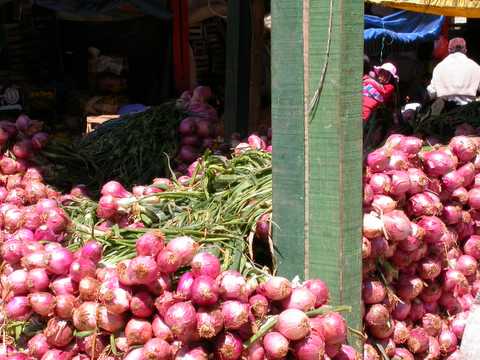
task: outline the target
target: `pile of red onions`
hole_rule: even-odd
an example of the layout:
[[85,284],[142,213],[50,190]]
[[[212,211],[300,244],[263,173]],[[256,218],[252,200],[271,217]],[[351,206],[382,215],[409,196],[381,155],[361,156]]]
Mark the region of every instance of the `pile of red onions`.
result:
[[205,86],[199,86],[192,91],[185,91],[181,96],[179,100],[184,106],[190,115],[182,120],[178,128],[178,133],[180,137],[180,147],[177,156],[177,165],[176,169],[179,174],[185,175],[193,172],[190,166],[193,163],[201,156],[206,149],[212,149],[217,145],[218,129],[218,115],[216,110],[208,102],[213,96],[211,89]]
[[[68,360],[105,359],[207,359],[210,355],[224,360],[249,359],[280,359],[289,356],[300,359],[359,359],[354,349],[346,344],[347,330],[346,321],[337,312],[311,313],[328,302],[329,293],[324,281],[314,279],[295,285],[284,277],[270,277],[261,282],[255,278],[248,279],[235,271],[222,271],[220,260],[214,255],[199,248],[199,244],[189,237],[183,236],[168,240],[159,230],[148,231],[136,241],[136,257],[121,261],[113,267],[102,264],[102,245],[94,240],[86,241],[80,249],[73,252],[60,244],[60,235],[68,223],[60,221],[63,215],[54,200],[43,198],[33,205],[34,214],[40,214],[36,228],[21,220],[18,229],[3,230],[4,235],[12,237],[2,244],[2,259],[4,263],[1,274],[2,326],[17,321],[33,321],[43,328],[35,334],[23,334],[26,348],[4,347],[6,358],[50,360],[59,358]],[[117,199],[122,206],[135,196],[115,182],[109,182],[101,189],[102,197]],[[37,240],[35,229],[44,228],[56,236]],[[26,217],[24,208],[12,207],[7,202],[8,212],[17,208],[21,219]],[[275,318],[275,323],[258,335],[259,327]],[[255,334],[258,340],[246,347]]]
[[480,258],[480,174],[480,139],[466,136],[455,136],[447,146],[439,145],[426,151],[422,150],[423,140],[413,137],[394,134],[387,139],[384,146],[370,153],[366,159],[364,179],[364,219],[362,239],[364,323],[369,339],[364,348],[364,360],[378,360],[383,359],[379,347],[392,359],[456,359],[469,311],[480,285],[478,262]]

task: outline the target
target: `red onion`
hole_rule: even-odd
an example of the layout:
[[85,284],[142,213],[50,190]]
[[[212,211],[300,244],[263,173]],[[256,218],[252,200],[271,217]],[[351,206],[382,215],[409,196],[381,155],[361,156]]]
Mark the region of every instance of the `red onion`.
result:
[[440,357],[440,346],[438,341],[437,338],[430,336],[429,339],[429,345],[428,350],[425,357],[424,356],[424,360],[432,360],[439,359]]
[[322,337],[315,333],[311,333],[311,334],[299,341],[294,344],[294,350],[295,358],[301,360],[305,360],[320,359],[324,357],[325,351],[325,343]]
[[34,134],[32,137],[32,145],[33,149],[38,151],[39,150],[43,149],[46,144],[47,144],[48,140],[48,134],[43,132],[41,132]]
[[[101,259],[103,251],[102,246],[101,244],[94,240],[91,240],[84,244],[81,250],[81,254],[82,258],[88,259],[90,260],[95,264],[97,264]],[[138,245],[138,242],[140,239],[137,242]]]
[[402,321],[407,319],[410,313],[411,309],[411,305],[410,301],[404,300],[398,302],[392,312],[392,316],[394,319]]
[[372,214],[364,214],[363,221],[363,235],[369,239],[374,239],[380,237],[383,233],[383,222],[376,216]]
[[218,286],[218,290],[221,297],[225,300],[229,300],[242,299],[247,296],[246,280],[241,274],[233,270],[229,270],[221,273],[216,279],[216,282]]
[[446,226],[438,217],[434,216],[424,216],[417,224],[425,230],[424,240],[428,243],[432,244],[439,241],[444,233],[446,232]]
[[282,277],[274,276],[269,278],[266,282],[262,284],[258,290],[259,293],[265,296],[271,300],[277,301],[286,299],[287,297],[291,295],[292,291],[292,287],[290,281]]
[[99,199],[98,206],[96,212],[97,216],[101,218],[107,219],[111,218],[115,215],[116,215],[119,208],[118,202],[116,198],[110,195],[104,195]]
[[188,136],[196,133],[196,123],[195,118],[190,117],[186,117],[188,118],[183,119],[180,124],[179,127],[179,133],[184,136]]
[[165,248],[161,251],[159,253],[156,260],[157,260],[158,268],[164,273],[173,273],[179,269],[182,265],[182,261],[179,255],[175,251],[171,250]]
[[130,306],[130,310],[134,316],[141,318],[147,318],[151,316],[153,312],[153,300],[149,293],[145,292],[138,292],[131,297]]
[[360,356],[354,348],[350,346],[343,344],[339,352],[335,357],[336,360],[361,360]]
[[385,230],[385,234],[387,238],[393,241],[401,241],[407,239],[410,234],[411,236],[411,229],[410,220],[406,216],[404,212],[399,210],[394,210],[382,216],[383,225]]
[[347,326],[345,321],[342,316],[337,313],[329,313],[325,315],[318,318],[318,322],[326,344],[334,345],[344,343],[346,339],[347,331]]
[[31,120],[27,115],[23,114],[16,119],[15,125],[18,130],[23,132],[27,130],[31,125]]
[[282,301],[282,307],[289,309],[298,309],[303,311],[307,311],[311,310],[315,307],[316,301],[316,296],[306,287],[298,287],[293,289],[291,295],[287,298]]
[[148,289],[151,293],[155,295],[159,295],[163,293],[164,291],[172,289],[171,288],[171,280],[167,274],[160,274],[158,278],[153,282],[149,284],[146,285]]
[[248,322],[248,305],[238,301],[230,300],[222,303],[221,308],[222,314],[224,318],[224,325],[226,329],[238,330],[245,324]]
[[73,260],[73,254],[68,249],[61,247],[49,251],[48,256],[48,261],[47,270],[53,274],[62,275],[67,273]]
[[461,207],[457,205],[447,205],[443,208],[442,219],[447,225],[453,225],[458,223],[463,220],[462,219],[463,212]]
[[5,313],[8,318],[14,320],[20,320],[18,321],[26,320],[30,317],[31,313],[31,309],[30,307],[28,298],[25,296],[15,296],[5,304]]
[[151,231],[146,233],[139,238],[136,243],[136,250],[138,255],[145,256],[149,256],[156,257],[160,251],[164,248],[165,237],[162,232],[158,231]]
[[468,290],[468,282],[464,275],[458,270],[449,269],[445,274],[443,285],[443,289],[446,291],[454,291],[458,294],[461,295],[465,294]]
[[36,229],[34,233],[34,237],[35,241],[43,241],[52,242],[57,241],[57,236],[47,225],[43,224],[44,225],[41,225]]
[[381,360],[381,359],[374,347],[371,345],[366,343],[364,344],[364,348],[363,359],[366,360]]
[[130,259],[126,259],[128,260],[123,260],[118,263],[117,262],[116,269],[119,281],[123,285],[129,286],[134,285],[133,280],[130,276],[130,272],[128,271],[131,261]]
[[170,291],[164,291],[163,294],[158,297],[155,301],[155,306],[157,310],[162,317],[165,317],[165,315],[168,309],[174,304],[178,302],[179,302]]
[[124,358],[124,360],[145,360],[143,347],[139,348],[137,348],[130,351]]
[[125,324],[123,316],[109,312],[105,306],[98,306],[97,318],[98,326],[102,329],[108,332],[113,333],[123,328]]
[[185,236],[181,236],[183,237],[178,237],[173,239],[167,244],[166,248],[171,251],[175,252],[179,257],[182,266],[188,265],[192,260],[198,248],[198,244],[192,238]]
[[143,348],[144,354],[144,358],[152,360],[170,360],[172,356],[172,351],[171,347],[167,342],[162,339],[158,338],[153,338],[146,342]]
[[397,287],[397,293],[402,299],[407,300],[412,300],[418,296],[422,292],[423,288],[423,282],[420,278],[407,276],[399,279]]
[[207,306],[214,305],[218,300],[218,294],[219,290],[214,279],[208,276],[202,276],[197,277],[193,282],[191,289],[192,302],[200,306]]
[[74,310],[78,305],[76,298],[70,294],[62,294],[56,296],[55,303],[56,304],[55,309],[55,315],[62,319],[71,319],[73,315]]
[[473,257],[477,260],[480,260],[480,236],[476,235],[473,235],[465,242],[464,247],[464,253]]
[[452,320],[451,323],[451,331],[454,333],[458,340],[461,340],[463,336],[464,331],[467,321],[468,317],[468,313],[465,312],[457,314]]
[[[208,354],[202,346],[191,346],[185,345],[176,352],[175,356],[175,360],[208,360]],[[176,347],[178,348],[181,346],[179,345]],[[172,351],[175,352],[175,349]],[[173,343],[172,348],[174,345]]]
[[28,276],[28,272],[22,269],[18,270],[16,270],[7,276],[8,287],[12,292],[15,295],[24,295],[28,293],[28,285],[27,280]]
[[416,168],[409,168],[407,171],[410,181],[410,188],[409,190],[410,194],[414,194],[422,192],[426,190],[429,180],[425,173],[420,169]]
[[289,350],[289,341],[282,334],[278,332],[273,331],[266,334],[263,339],[263,346],[268,359],[282,359],[286,357]]
[[87,277],[82,278],[79,283],[79,290],[80,298],[85,301],[93,301],[97,299],[99,295],[100,283],[99,281],[92,277],[87,276]]
[[368,280],[363,282],[362,287],[362,298],[365,304],[374,304],[382,302],[386,295],[386,291],[384,285],[379,281],[374,281]]
[[159,269],[153,257],[147,256],[138,256],[133,258],[129,265],[127,269],[128,277],[136,284],[146,284],[150,283],[154,281],[158,275]]
[[189,302],[179,302],[169,307],[165,314],[164,319],[165,323],[169,326],[172,331],[174,335],[178,336],[195,328],[196,326],[196,312],[194,306]]
[[59,277],[52,281],[51,285],[50,283],[50,288],[51,288],[55,295],[66,294],[72,294],[76,293],[78,289],[78,284],[74,283],[70,276],[65,276],[67,277]]
[[408,173],[404,171],[391,171],[390,175],[392,180],[391,186],[390,193],[395,196],[400,196],[410,191],[410,179]]
[[26,286],[29,292],[42,291],[47,290],[50,284],[48,275],[46,270],[42,268],[36,268],[28,271],[26,281]]
[[31,338],[28,342],[27,344],[29,355],[33,357],[38,359],[42,357],[49,349],[50,351],[50,346],[47,341],[47,339],[45,335],[41,333],[39,333]]
[[439,276],[442,270],[442,266],[440,262],[438,260],[430,258],[425,258],[420,261],[418,268],[418,273],[421,278],[425,280],[432,280]]
[[[256,236],[261,239],[266,239],[268,235],[269,229],[269,224],[265,222],[257,222],[256,232]],[[366,206],[370,205],[373,199],[374,194],[372,189],[370,185],[369,184],[365,184],[363,190],[363,205]]]
[[477,260],[473,257],[469,255],[463,255],[458,258],[456,265],[456,269],[466,276],[471,276],[477,273]]
[[442,328],[442,320],[440,316],[428,313],[422,317],[422,325],[423,329],[427,332],[427,334],[434,337],[438,336]]
[[215,278],[220,274],[221,268],[220,262],[218,258],[212,254],[206,252],[202,252],[195,255],[191,263],[191,270],[192,274],[196,277],[203,275],[209,276]]
[[67,321],[54,318],[52,318],[48,321],[47,326],[43,332],[49,345],[53,347],[64,347],[69,344],[73,337],[73,330]]
[[222,330],[224,326],[224,318],[221,310],[217,308],[209,309],[204,308],[200,308],[197,313],[196,317],[197,325],[197,331],[200,337],[206,339],[210,339],[218,335]]
[[413,195],[408,201],[408,212],[412,217],[417,217],[425,215],[429,216],[436,215],[440,215],[442,212],[443,206],[439,198],[435,194],[428,192],[424,192]]
[[94,277],[96,272],[96,266],[91,260],[87,258],[82,256],[72,262],[70,266],[70,270],[69,274],[74,281],[79,282],[83,278],[87,276]]
[[455,351],[458,343],[457,338],[453,332],[448,329],[443,329],[440,334],[438,338],[438,341],[440,345],[440,352],[445,355],[451,353]]
[[375,173],[377,174],[372,174],[372,175],[369,182],[370,187],[374,194],[386,194],[390,193],[391,185],[391,178],[387,174],[379,173]]
[[24,246],[22,242],[17,240],[10,240],[2,244],[0,254],[2,259],[12,265],[18,263],[22,257],[23,248]]
[[465,185],[465,180],[463,176],[459,172],[455,170],[448,173],[443,176],[442,179],[443,189],[450,192]]
[[404,344],[406,342],[410,335],[410,331],[405,322],[401,321],[395,321],[394,324],[393,341],[398,345]]
[[189,135],[181,138],[181,145],[188,145],[194,147],[196,147],[200,145],[200,139],[198,136],[194,135]]
[[370,169],[374,172],[380,172],[384,171],[387,167],[389,162],[389,158],[387,154],[387,150],[382,148],[374,151],[368,154],[367,159],[367,164]]
[[127,291],[121,288],[113,288],[107,290],[100,295],[100,299],[104,305],[105,305],[109,312],[116,314],[121,314],[127,311],[130,307],[131,296]]
[[458,299],[458,296],[456,296],[449,292],[443,292],[439,300],[439,303],[449,314],[454,315],[459,313],[463,311],[463,309]]
[[12,175],[16,173],[17,171],[17,165],[16,161],[12,159],[5,156],[0,157],[0,169],[2,174],[7,175]]
[[76,329],[83,331],[94,330],[97,326],[97,317],[98,309],[99,305],[94,302],[83,302],[79,307],[74,310],[73,315],[73,322]]
[[451,171],[455,169],[457,165],[457,159],[451,154],[445,150],[434,150],[423,154],[423,160],[426,171],[429,176],[437,177],[442,176]]
[[480,209],[480,188],[472,188],[468,193],[468,202],[469,206],[473,209]]
[[460,162],[466,162],[472,160],[476,156],[477,150],[477,146],[475,142],[471,137],[463,136],[457,136],[452,138],[449,144],[449,147],[455,156],[457,156]]
[[407,345],[409,350],[414,354],[418,354],[426,352],[428,349],[429,343],[429,339],[428,335],[424,329],[418,327],[410,330],[410,336],[407,341]]
[[55,297],[51,294],[46,292],[35,292],[28,296],[31,308],[36,313],[42,316],[46,317],[50,317],[53,313],[56,305],[55,301]]
[[152,326],[148,321],[141,319],[132,318],[125,326],[125,334],[127,338],[128,344],[131,345],[144,344],[151,339],[153,335]]
[[192,296],[191,294],[192,292],[192,285],[194,281],[194,277],[192,273],[190,272],[186,272],[179,279],[176,291],[176,296],[185,301],[186,300],[190,300]]
[[372,254],[372,246],[370,240],[365,237],[362,237],[362,259],[366,259],[369,258]]
[[371,326],[379,325],[383,325],[387,323],[390,319],[390,315],[388,310],[384,305],[378,304],[373,304],[369,309],[365,315],[364,318],[365,323]]
[[238,336],[230,332],[226,332],[220,336],[217,340],[215,344],[215,353],[219,360],[235,360],[240,359],[242,354],[243,348],[243,344],[241,340]]
[[397,202],[390,197],[385,195],[374,195],[371,204],[372,208],[374,209],[380,213],[386,213],[391,211],[395,209],[397,205]]
[[424,303],[424,308],[426,312],[426,313],[437,314],[440,312],[439,308],[439,304],[436,302],[431,303],[425,302]]
[[[250,360],[263,360],[266,358],[265,349],[264,349],[261,341],[259,340],[250,345],[248,349],[247,358]],[[300,353],[301,355],[305,352],[301,351]]]
[[163,321],[158,315],[155,315],[152,322],[152,329],[153,333],[156,338],[160,338],[166,341],[171,342],[173,339],[173,335],[170,329]]

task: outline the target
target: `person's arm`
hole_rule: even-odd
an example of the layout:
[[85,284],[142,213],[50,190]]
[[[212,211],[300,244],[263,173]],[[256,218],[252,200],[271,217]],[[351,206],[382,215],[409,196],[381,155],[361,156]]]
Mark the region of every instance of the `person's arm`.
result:
[[437,95],[437,91],[434,84],[435,84],[436,72],[434,68],[432,75],[432,78],[430,83],[427,87],[427,91],[430,99],[432,100],[436,99]]

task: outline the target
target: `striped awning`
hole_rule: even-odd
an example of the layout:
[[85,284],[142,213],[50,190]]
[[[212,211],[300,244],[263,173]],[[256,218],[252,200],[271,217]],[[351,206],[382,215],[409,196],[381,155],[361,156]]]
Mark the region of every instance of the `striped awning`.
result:
[[432,14],[455,17],[480,18],[480,0],[365,0],[368,2],[384,6],[417,12]]

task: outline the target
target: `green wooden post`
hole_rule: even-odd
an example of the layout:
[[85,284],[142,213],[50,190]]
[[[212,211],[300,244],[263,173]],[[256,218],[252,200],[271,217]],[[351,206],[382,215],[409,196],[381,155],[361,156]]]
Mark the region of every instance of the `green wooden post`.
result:
[[249,105],[250,47],[251,40],[250,17],[250,1],[240,0],[233,0],[228,1],[226,54],[226,80],[225,103],[225,135],[228,136],[234,132],[239,132],[246,136],[248,128]]
[[297,275],[306,278],[318,277],[325,280],[331,289],[331,303],[352,305],[353,311],[347,316],[350,326],[361,329],[360,303],[361,297],[362,162],[362,125],[360,113],[363,46],[363,0],[274,0],[272,4],[272,110],[274,158],[273,163],[273,192],[274,222],[278,226],[274,232],[274,239],[280,252],[279,271],[290,277]]

